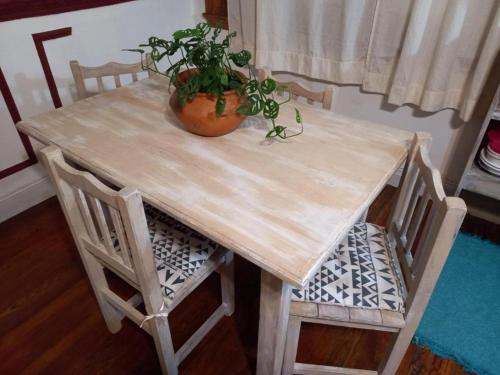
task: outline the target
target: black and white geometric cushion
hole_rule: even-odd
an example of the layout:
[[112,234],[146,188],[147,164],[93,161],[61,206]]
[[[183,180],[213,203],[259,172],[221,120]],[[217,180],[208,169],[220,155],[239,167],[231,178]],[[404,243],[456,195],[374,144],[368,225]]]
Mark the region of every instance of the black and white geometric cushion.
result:
[[404,312],[404,304],[398,272],[388,246],[385,228],[369,223],[358,223],[351,229],[346,237],[324,263],[305,289],[292,289],[292,300],[306,302],[372,309],[379,309]]
[[168,302],[173,300],[175,293],[189,277],[205,263],[214,252],[218,246],[215,242],[210,240],[199,233],[193,230],[167,215],[146,204],[145,205],[145,212],[157,270],[163,293]]
[[[206,262],[219,246],[219,245],[167,215],[149,205],[144,202],[144,206],[149,233],[154,255],[155,264],[166,305],[168,306],[173,299],[175,294],[187,279]],[[118,251],[119,245],[115,235],[112,233],[114,244]]]

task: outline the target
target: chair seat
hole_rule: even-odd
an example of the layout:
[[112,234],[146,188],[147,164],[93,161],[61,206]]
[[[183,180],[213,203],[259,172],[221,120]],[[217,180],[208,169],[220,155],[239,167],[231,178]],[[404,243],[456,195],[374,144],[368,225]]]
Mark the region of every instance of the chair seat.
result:
[[305,288],[292,290],[292,301],[305,302],[310,302],[319,304],[368,309],[374,309],[404,312],[404,305],[401,280],[389,247],[385,228],[369,223],[357,223],[349,232],[343,241],[327,259]]
[[147,222],[154,255],[155,263],[161,287],[167,307],[171,304],[178,291],[191,281],[193,274],[203,266],[208,266],[211,262],[219,264],[221,257],[212,254],[219,248],[218,244],[186,226],[160,211],[147,204],[144,204]]

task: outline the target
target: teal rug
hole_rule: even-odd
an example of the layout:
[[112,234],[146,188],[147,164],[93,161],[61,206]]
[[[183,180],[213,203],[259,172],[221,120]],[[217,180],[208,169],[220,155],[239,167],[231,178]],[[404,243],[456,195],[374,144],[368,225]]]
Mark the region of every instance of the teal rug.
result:
[[486,375],[500,374],[500,245],[463,233],[459,233],[419,327],[413,340],[416,344],[430,348],[432,352],[442,357],[449,358],[464,366],[467,371]]

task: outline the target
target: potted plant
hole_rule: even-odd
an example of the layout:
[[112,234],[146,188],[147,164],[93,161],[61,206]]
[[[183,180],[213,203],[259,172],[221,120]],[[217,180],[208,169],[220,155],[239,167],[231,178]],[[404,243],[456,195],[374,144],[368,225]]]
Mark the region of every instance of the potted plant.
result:
[[[235,31],[222,37],[220,27],[213,28],[204,23],[200,23],[194,28],[176,31],[170,41],[151,36],[147,43],[139,45],[140,48],[127,50],[141,53],[141,62],[143,53],[150,52],[152,63],[142,68],[168,77],[171,84],[175,85],[175,90],[170,99],[170,104],[175,114],[190,132],[205,136],[220,136],[235,130],[247,116],[261,115],[270,121],[273,127],[266,133],[266,138],[278,137],[284,139],[301,134],[303,130],[301,113],[296,109],[296,121],[299,127],[297,131],[290,132],[288,127],[277,123],[280,107],[291,99],[290,89],[269,78],[259,81],[250,67],[251,53],[245,50],[235,53],[229,52],[231,41],[236,35]],[[170,66],[164,71],[160,70],[156,64],[166,58]],[[233,67],[245,68],[248,72],[248,77]],[[284,100],[279,101],[278,95]],[[282,95],[287,91],[289,95]]]

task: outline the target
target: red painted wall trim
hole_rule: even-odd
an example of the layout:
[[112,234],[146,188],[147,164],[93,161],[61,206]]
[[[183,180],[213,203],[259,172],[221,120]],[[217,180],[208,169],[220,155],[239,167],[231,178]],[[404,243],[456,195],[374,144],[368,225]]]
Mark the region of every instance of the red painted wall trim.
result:
[[[71,27],[58,29],[39,33],[32,34],[34,42],[46,80],[53,103],[56,108],[62,107],[62,105],[51,69],[47,57],[43,44],[44,41],[71,35],[72,30]],[[25,150],[28,155],[28,159],[5,169],[0,171],[0,179],[4,178],[30,166],[38,162],[30,141],[26,135],[18,132],[22,143]],[[0,91],[4,99],[14,124],[22,120],[4,75],[0,67]],[[0,0],[0,7],[1,5],[4,0]]]
[[[30,141],[28,137],[24,134],[18,132],[22,143],[25,150],[28,156],[28,159],[5,169],[0,171],[0,179],[2,179],[17,172],[34,164],[37,163],[37,159]],[[11,117],[14,123],[15,124],[21,120],[21,118],[15,102],[2,70],[0,67],[0,91],[3,97]]]
[[55,108],[63,107],[60,99],[55,81],[52,73],[50,67],[45,50],[43,44],[44,41],[58,38],[71,35],[72,30],[70,26],[65,28],[63,28],[44,32],[32,34],[33,39],[43,70],[46,79],[50,94],[54,104]]
[[0,0],[0,22],[24,18],[42,16],[92,8],[93,8],[127,2],[134,0]]

